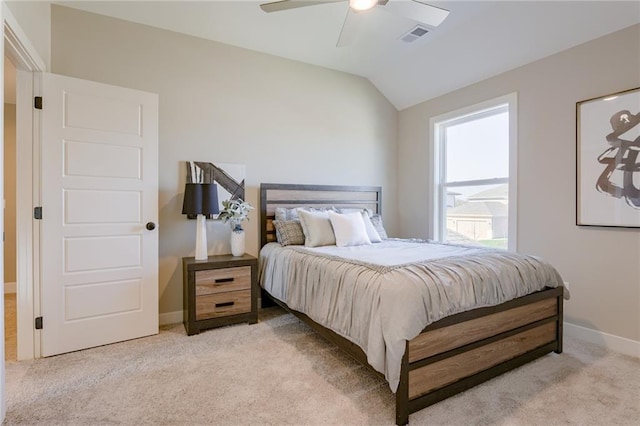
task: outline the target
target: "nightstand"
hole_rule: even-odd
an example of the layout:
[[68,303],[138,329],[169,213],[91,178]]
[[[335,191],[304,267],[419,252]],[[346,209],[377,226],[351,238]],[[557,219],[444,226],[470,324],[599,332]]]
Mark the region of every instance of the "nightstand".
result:
[[258,294],[257,271],[257,258],[246,254],[240,257],[235,257],[231,255],[223,255],[209,256],[207,260],[198,261],[191,257],[183,257],[183,294],[184,324],[188,335],[199,334],[200,330],[243,322],[256,323],[258,318],[257,304]]

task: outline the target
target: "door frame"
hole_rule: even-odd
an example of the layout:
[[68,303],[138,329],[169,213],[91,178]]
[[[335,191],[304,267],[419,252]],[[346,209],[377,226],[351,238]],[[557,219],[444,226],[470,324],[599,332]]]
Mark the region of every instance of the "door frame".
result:
[[16,231],[18,237],[16,242],[17,258],[16,285],[17,335],[17,360],[26,360],[40,357],[40,332],[35,330],[34,320],[40,313],[39,246],[39,224],[33,218],[33,207],[39,205],[40,197],[40,130],[39,113],[35,113],[32,102],[34,96],[40,95],[40,82],[35,73],[46,71],[46,65],[4,2],[2,4],[4,55],[12,60],[17,70],[16,95],[16,211],[17,220]]

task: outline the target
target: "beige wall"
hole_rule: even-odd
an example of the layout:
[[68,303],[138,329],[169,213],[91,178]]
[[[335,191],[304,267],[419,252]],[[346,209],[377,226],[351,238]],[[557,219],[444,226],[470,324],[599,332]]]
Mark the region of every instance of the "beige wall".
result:
[[[181,257],[193,255],[195,243],[195,221],[189,221],[180,213],[186,172],[183,162],[189,160],[246,164],[247,199],[254,206],[258,206],[258,186],[262,182],[360,185],[382,185],[385,223],[392,235],[395,231],[397,110],[365,79],[351,75],[205,40],[53,5],[52,10],[52,71],[56,73],[158,93],[160,101],[159,181],[160,203],[160,313],[176,312],[182,309]],[[250,254],[258,254],[258,214],[254,211],[247,226],[247,249]],[[209,236],[210,245],[220,245],[219,250],[228,250],[228,230],[226,226],[213,226]]]
[[4,249],[4,283],[16,283],[16,108],[15,104],[4,103],[4,197],[5,201],[4,220],[4,230],[5,234]]
[[45,63],[46,69],[50,69],[51,37],[51,30],[50,1],[20,0],[22,1],[5,1],[11,13],[14,17],[40,57]]
[[565,317],[568,322],[640,342],[640,230],[579,227],[575,225],[576,185],[576,119],[575,108],[578,101],[640,86],[640,24],[413,107],[399,112],[398,203],[408,207],[399,210],[400,235],[427,237],[430,203],[428,191],[429,171],[428,122],[431,117],[513,92],[518,92],[518,251],[544,257],[557,267],[565,281],[571,282],[572,298],[565,305]]

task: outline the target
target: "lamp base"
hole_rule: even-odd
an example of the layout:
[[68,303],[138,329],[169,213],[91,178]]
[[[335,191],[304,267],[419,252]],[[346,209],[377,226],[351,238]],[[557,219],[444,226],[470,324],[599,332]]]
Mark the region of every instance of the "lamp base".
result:
[[207,249],[207,243],[206,220],[206,216],[198,213],[197,218],[197,228],[196,239],[195,260],[207,260],[208,256]]

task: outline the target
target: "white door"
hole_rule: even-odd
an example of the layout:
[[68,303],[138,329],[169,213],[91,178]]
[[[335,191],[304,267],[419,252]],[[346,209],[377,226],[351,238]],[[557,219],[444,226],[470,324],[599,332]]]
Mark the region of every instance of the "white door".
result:
[[41,333],[41,355],[48,356],[111,343],[158,333],[158,231],[157,227],[158,199],[158,96],[154,94],[51,74],[42,73],[41,148],[41,184],[42,216],[40,232],[40,253],[41,307],[43,326]]

